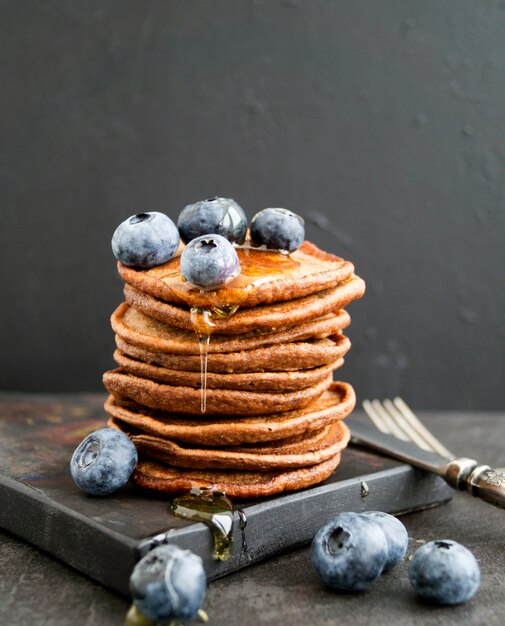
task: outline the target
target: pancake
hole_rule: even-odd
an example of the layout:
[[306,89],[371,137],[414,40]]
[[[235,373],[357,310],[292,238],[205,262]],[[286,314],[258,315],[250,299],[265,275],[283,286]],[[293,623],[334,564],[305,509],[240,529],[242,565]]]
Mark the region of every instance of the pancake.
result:
[[319,249],[312,243],[305,241],[299,249],[288,255],[275,251],[244,247],[236,249],[241,266],[241,273],[224,287],[213,291],[204,291],[190,286],[180,275],[180,254],[166,263],[147,270],[137,270],[126,266],[118,262],[118,270],[123,280],[141,292],[173,304],[186,304],[191,307],[212,308],[218,306],[237,304],[246,308],[264,304],[286,301],[330,289],[353,275],[354,267],[350,262]]
[[[352,301],[362,296],[365,289],[364,281],[356,276],[351,276],[336,287],[302,297],[279,303],[257,306],[253,308],[239,309],[232,315],[224,317],[209,311],[212,334],[241,335],[253,331],[270,332],[322,317],[345,307]],[[132,306],[148,316],[175,327],[189,331],[194,331],[194,321],[189,309],[167,303],[140,291],[126,283],[124,290],[125,300]]]
[[[207,364],[207,372],[226,373],[293,371],[320,367],[342,358],[350,348],[352,342],[344,335],[339,334],[326,338],[269,346],[246,351],[223,353],[212,353],[208,355]],[[140,346],[129,343],[116,334],[115,338],[117,347],[123,354],[146,363],[150,363],[174,370],[200,372],[201,360],[199,355],[172,354],[159,352],[153,352]]]
[[[331,372],[322,381],[303,389],[284,393],[262,392],[222,389],[206,389],[206,414],[223,416],[228,415],[266,415],[276,412],[287,411],[301,408],[322,394],[330,384],[332,379]],[[201,390],[189,387],[177,386],[157,383],[151,380],[131,375],[119,368],[104,373],[103,380],[106,389],[113,395],[132,399],[138,403],[158,410],[197,415],[201,412]]]
[[104,407],[108,415],[144,432],[169,439],[174,439],[192,444],[211,446],[221,446],[267,442],[284,439],[319,429],[331,423],[344,418],[353,410],[356,401],[353,386],[343,382],[333,382],[323,394],[301,409],[260,417],[241,417],[240,415],[223,419],[208,418],[197,415],[189,417],[157,411],[142,406],[134,402],[109,396]]
[[[137,345],[152,351],[172,354],[199,355],[200,351],[199,343],[195,332],[177,329],[145,315],[126,303],[122,303],[111,316],[112,329],[125,341],[131,344]],[[334,314],[315,320],[308,321],[283,330],[266,333],[251,332],[240,336],[232,336],[216,335],[211,338],[208,348],[208,354],[216,353],[243,352],[247,360],[247,351],[270,345],[275,345],[308,339],[329,337],[337,333],[349,325],[350,319],[348,313],[343,310],[339,310]]]
[[[334,370],[343,365],[343,359],[328,364],[317,368],[284,372],[256,372],[223,374],[219,373],[207,373],[206,380],[206,389],[221,389],[267,391],[278,392],[279,388],[284,392],[307,388],[323,380]],[[143,378],[148,378],[156,382],[170,385],[191,387],[200,389],[201,383],[201,372],[191,372],[174,370],[132,359],[117,349],[113,355],[116,362],[125,372]]]
[[140,456],[165,463],[171,466],[201,469],[240,469],[268,471],[272,469],[291,469],[319,464],[333,457],[344,449],[349,441],[350,431],[344,423],[338,421],[302,438],[295,438],[295,441],[283,440],[258,446],[242,446],[214,448],[203,448],[187,447],[175,441],[140,433],[130,433],[119,423],[110,420],[108,424],[126,432],[134,443]]
[[252,498],[268,496],[287,491],[295,491],[319,483],[328,478],[340,462],[340,453],[319,464],[308,467],[291,470],[261,472],[260,471],[222,470],[203,470],[172,467],[144,459],[140,459],[132,478],[139,486],[165,493],[172,494],[184,493],[196,487],[205,488],[211,487],[233,498]]

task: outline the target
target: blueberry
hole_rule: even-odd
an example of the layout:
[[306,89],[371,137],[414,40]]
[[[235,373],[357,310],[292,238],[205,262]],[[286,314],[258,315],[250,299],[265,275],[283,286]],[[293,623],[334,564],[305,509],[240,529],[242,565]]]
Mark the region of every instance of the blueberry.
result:
[[474,556],[467,548],[452,540],[439,540],[426,543],[415,552],[409,564],[409,578],[413,588],[419,595],[428,600],[436,603],[450,605],[462,603],[473,597],[479,587],[480,579],[480,573],[478,564]]
[[118,489],[127,483],[137,463],[138,457],[136,448],[126,434],[113,428],[103,428],[89,434],[78,446],[73,453],[70,464],[71,475],[74,481],[81,490],[90,495],[106,495]]
[[266,246],[267,248],[276,249],[287,252],[291,252],[299,248],[303,242],[305,237],[304,220],[296,214],[288,210],[281,208],[268,208],[259,212],[253,217],[250,228],[251,238],[251,242],[253,246]]
[[182,240],[186,243],[197,237],[208,234],[218,234],[228,239],[231,243],[242,244],[245,240],[247,229],[247,220],[243,209],[232,199],[215,197],[211,199],[203,200],[186,206],[181,212],[178,219],[178,228]]
[[140,613],[152,621],[165,624],[177,620],[187,621],[196,615],[204,602],[206,586],[206,577],[201,558],[188,550],[183,550],[176,546],[167,544],[158,546],[147,553],[136,565],[130,577],[130,589],[134,603]]
[[181,273],[188,282],[203,288],[215,288],[223,285],[229,280],[240,273],[240,265],[236,251],[232,244],[222,236],[215,234],[211,234],[195,238],[189,242],[182,252],[180,263]]
[[400,562],[405,556],[408,546],[408,534],[406,529],[402,522],[392,515],[384,512],[376,511],[371,511],[361,514],[370,518],[379,525],[385,534],[388,546],[388,554],[386,562],[384,566],[384,571],[389,570]]
[[178,231],[173,221],[163,213],[155,212],[143,212],[131,216],[117,227],[112,238],[112,248],[114,256],[125,265],[141,269],[147,269],[164,263],[173,258],[179,246],[180,240]]
[[371,519],[355,513],[341,513],[324,525],[316,534],[312,542],[311,553],[312,564],[325,584],[334,589],[345,591],[360,591],[366,589],[374,580],[380,576],[386,562],[388,549],[386,537],[380,526]]

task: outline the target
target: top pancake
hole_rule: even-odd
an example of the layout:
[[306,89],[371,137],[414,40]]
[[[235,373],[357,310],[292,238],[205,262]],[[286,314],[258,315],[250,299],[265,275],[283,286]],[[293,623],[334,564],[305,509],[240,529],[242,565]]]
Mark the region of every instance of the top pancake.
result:
[[242,247],[236,248],[241,266],[241,273],[224,287],[211,291],[205,291],[190,285],[180,274],[180,255],[175,257],[167,263],[145,270],[130,268],[118,262],[118,270],[124,281],[140,291],[172,304],[185,304],[191,307],[210,308],[235,306],[248,307],[285,301],[330,289],[352,276],[354,271],[353,264],[339,257],[321,250],[306,240],[299,249],[288,255],[276,251]]

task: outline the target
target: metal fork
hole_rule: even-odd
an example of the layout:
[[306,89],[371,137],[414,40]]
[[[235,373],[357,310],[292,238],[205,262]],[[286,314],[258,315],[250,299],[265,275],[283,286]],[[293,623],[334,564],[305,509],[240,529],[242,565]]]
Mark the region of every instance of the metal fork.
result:
[[481,465],[472,459],[458,457],[445,447],[421,422],[402,399],[398,397],[391,400],[363,400],[363,408],[377,429],[387,435],[391,435],[399,440],[415,444],[421,450],[417,453],[399,450],[402,445],[388,446],[386,442],[382,444],[382,451],[441,476],[453,487],[462,490],[467,490],[470,494],[501,508],[505,508],[505,473],[501,469],[493,469],[486,465]]
[[386,398],[382,403],[378,400],[364,400],[362,406],[373,423],[380,431],[406,441],[410,441],[422,449],[435,452],[448,459],[453,459],[457,456],[450,451],[429,431],[400,397],[396,397],[392,400]]

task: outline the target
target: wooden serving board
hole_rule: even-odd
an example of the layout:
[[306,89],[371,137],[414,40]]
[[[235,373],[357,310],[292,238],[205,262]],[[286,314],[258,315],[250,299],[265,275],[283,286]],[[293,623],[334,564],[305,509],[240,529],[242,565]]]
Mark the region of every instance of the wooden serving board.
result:
[[[0,397],[0,527],[32,543],[107,586],[123,594],[128,594],[128,579],[141,549],[153,538],[166,540],[192,550],[202,557],[210,580],[295,546],[309,542],[318,528],[330,517],[343,510],[379,510],[401,514],[449,500],[453,492],[440,478],[358,448],[350,448],[343,452],[341,465],[328,480],[318,486],[294,493],[259,500],[236,502],[247,516],[247,527],[241,532],[236,514],[233,557],[226,561],[215,561],[212,557],[212,534],[205,525],[175,518],[169,511],[170,500],[129,485],[109,497],[90,497],[79,491],[70,477],[69,462],[74,449],[87,433],[104,425],[103,394],[36,396],[2,393]],[[359,415],[348,418],[350,429]]]

